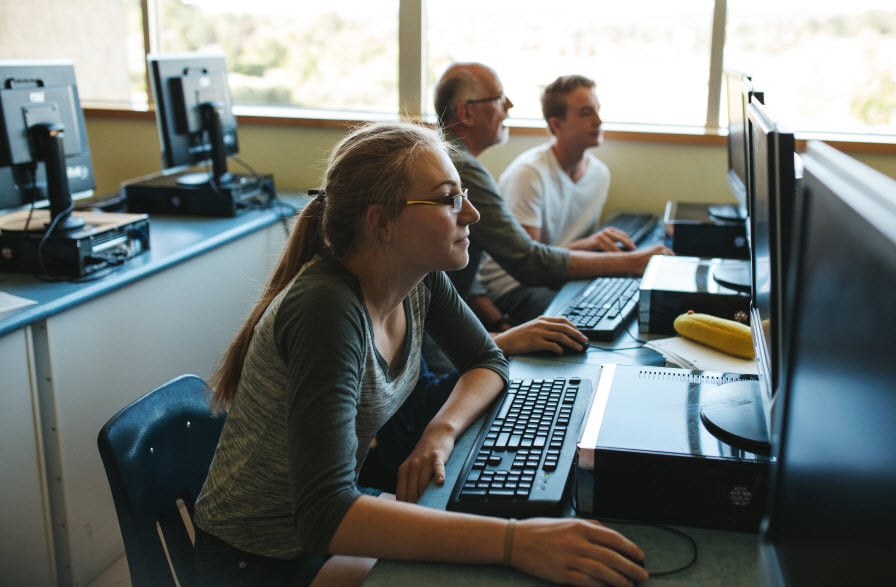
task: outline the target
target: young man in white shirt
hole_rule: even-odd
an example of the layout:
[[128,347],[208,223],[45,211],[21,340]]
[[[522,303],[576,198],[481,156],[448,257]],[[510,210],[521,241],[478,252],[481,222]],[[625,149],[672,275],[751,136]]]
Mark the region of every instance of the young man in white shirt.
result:
[[[598,229],[602,211],[607,198],[610,182],[610,170],[589,149],[599,146],[603,139],[600,104],[595,91],[595,82],[581,75],[560,76],[546,87],[541,97],[542,111],[553,140],[523,152],[506,169],[499,179],[499,189],[512,213],[534,241],[575,250],[598,251],[635,250],[635,245],[626,233],[614,228]],[[556,293],[552,287],[523,285],[487,256],[481,265],[479,278],[497,307],[515,323],[525,322],[541,314],[550,303]]]

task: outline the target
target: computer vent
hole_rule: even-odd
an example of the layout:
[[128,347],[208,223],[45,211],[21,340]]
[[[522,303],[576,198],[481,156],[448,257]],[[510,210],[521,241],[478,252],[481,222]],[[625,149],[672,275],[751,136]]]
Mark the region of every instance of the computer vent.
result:
[[655,368],[646,367],[638,370],[638,379],[646,380],[684,382],[695,384],[706,384],[717,385],[742,380],[750,377],[733,373],[708,373],[700,371],[685,370],[681,369]]

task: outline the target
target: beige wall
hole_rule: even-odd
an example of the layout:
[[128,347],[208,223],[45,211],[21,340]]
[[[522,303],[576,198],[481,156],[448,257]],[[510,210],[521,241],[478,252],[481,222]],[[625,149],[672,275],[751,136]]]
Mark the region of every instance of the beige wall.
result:
[[[732,201],[726,178],[726,153],[724,145],[689,144],[615,139],[611,137],[595,152],[612,170],[612,183],[606,211],[621,208],[661,212],[667,200],[714,202]],[[260,172],[273,173],[279,192],[294,192],[318,186],[329,151],[344,133],[344,129],[253,124],[239,121],[240,158]],[[158,171],[160,167],[159,145],[154,119],[150,116],[134,119],[87,114],[88,131],[94,163],[98,195],[116,192],[122,181]],[[484,163],[496,176],[520,152],[543,141],[547,136],[513,135],[507,145],[492,147],[481,156]],[[889,154],[852,153],[856,158],[896,179],[896,156]],[[230,170],[239,171],[238,163],[230,162]]]

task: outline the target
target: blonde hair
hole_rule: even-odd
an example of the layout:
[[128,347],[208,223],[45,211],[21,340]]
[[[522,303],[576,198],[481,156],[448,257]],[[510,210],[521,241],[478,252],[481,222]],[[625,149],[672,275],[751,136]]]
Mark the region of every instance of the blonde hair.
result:
[[327,250],[339,259],[357,250],[364,213],[371,204],[381,204],[385,220],[396,218],[404,208],[405,195],[410,183],[415,164],[423,153],[450,149],[439,131],[416,123],[400,121],[375,123],[354,128],[334,147],[328,162],[323,189],[302,210],[281,256],[258,301],[232,341],[209,379],[210,387],[215,390],[212,403],[218,409],[229,409],[237,390],[254,329],[272,300],[291,282],[302,266],[319,253]]

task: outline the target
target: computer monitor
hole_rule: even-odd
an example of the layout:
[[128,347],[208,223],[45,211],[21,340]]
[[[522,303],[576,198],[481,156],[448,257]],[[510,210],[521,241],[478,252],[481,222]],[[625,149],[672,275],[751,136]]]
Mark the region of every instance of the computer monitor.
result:
[[724,73],[728,122],[727,147],[727,172],[728,182],[736,201],[736,205],[714,205],[709,208],[710,216],[720,220],[744,220],[748,217],[749,209],[750,167],[749,131],[747,123],[746,112],[747,107],[753,97],[763,102],[763,93],[754,89],[750,76],[735,70],[726,70]]
[[891,352],[896,323],[896,298],[891,290],[896,282],[896,182],[823,143],[810,142],[803,155],[804,175],[799,187],[801,206],[793,256],[793,285],[786,305],[791,324],[785,368],[777,400],[773,441],[775,461],[771,467],[768,510],[761,531],[761,579],[767,585],[896,585],[896,510],[893,500],[896,490],[896,368]]
[[751,311],[751,325],[761,385],[765,386],[764,395],[771,397],[776,389],[782,357],[785,318],[783,313],[784,287],[789,264],[789,240],[792,236],[792,229],[798,156],[795,151],[795,140],[793,132],[775,118],[770,110],[754,97],[747,109],[747,120],[750,132],[753,175],[750,193],[751,211],[749,220],[752,278]]
[[[74,199],[92,197],[95,185],[85,121],[78,94],[73,63],[65,61],[0,61],[0,213],[11,212],[31,206],[38,208],[50,206],[50,221],[46,228],[61,232],[82,227],[85,221],[71,215]],[[45,227],[32,227],[35,232],[42,232]]]
[[151,90],[154,102],[162,156],[162,166],[167,171],[176,171],[211,162],[211,171],[179,175],[178,184],[191,185],[210,183],[219,186],[228,184],[232,178],[227,169],[227,158],[238,153],[237,128],[236,119],[232,111],[232,101],[228,83],[225,56],[216,54],[191,53],[175,55],[151,54],[147,56]]
[[748,148],[752,171],[749,194],[750,206],[749,223],[751,299],[750,308],[750,324],[758,371],[758,381],[740,381],[721,385],[700,399],[701,420],[717,438],[737,448],[766,455],[771,451],[770,432],[773,424],[771,412],[781,367],[784,332],[783,289],[781,234],[789,234],[793,215],[791,211],[795,197],[795,136],[774,118],[772,112],[754,97],[747,108]]

